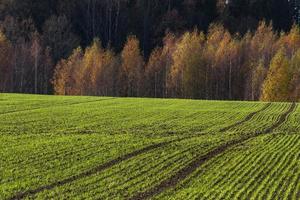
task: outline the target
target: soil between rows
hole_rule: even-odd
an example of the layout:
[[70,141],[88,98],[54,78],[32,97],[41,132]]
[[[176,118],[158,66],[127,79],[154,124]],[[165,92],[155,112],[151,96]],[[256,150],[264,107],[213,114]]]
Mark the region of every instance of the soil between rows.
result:
[[[161,148],[167,145],[175,142],[179,142],[186,139],[190,139],[198,136],[192,136],[184,137],[177,139],[152,145],[146,147],[122,156],[103,164],[89,170],[81,173],[59,181],[52,183],[48,185],[41,186],[35,189],[28,190],[24,192],[20,192],[9,198],[9,200],[13,200],[22,199],[28,196],[34,195],[41,192],[45,190],[50,190],[56,187],[62,186],[75,181],[95,174],[105,170],[114,166],[122,162],[130,159],[158,148]],[[227,143],[222,145],[198,159],[189,164],[189,165],[181,170],[169,179],[162,182],[158,185],[143,193],[140,193],[130,199],[146,199],[157,194],[170,187],[174,186],[198,168],[198,166],[207,161],[213,157],[225,151],[232,146],[239,144],[241,140],[231,141]],[[255,115],[265,110],[272,105],[268,103],[261,109],[257,111],[253,112],[248,115],[242,120],[236,123],[224,128],[223,128],[218,131],[224,132],[230,129],[240,125],[246,122],[251,120]],[[289,111],[292,112],[296,104],[293,104],[288,111],[281,116],[279,121],[276,124],[281,120],[283,115],[286,115],[283,118],[283,122],[278,125],[278,126],[284,122],[287,115],[289,115]],[[272,130],[277,127],[276,125]],[[109,100],[108,98],[104,100]],[[241,141],[246,141],[245,139]]]

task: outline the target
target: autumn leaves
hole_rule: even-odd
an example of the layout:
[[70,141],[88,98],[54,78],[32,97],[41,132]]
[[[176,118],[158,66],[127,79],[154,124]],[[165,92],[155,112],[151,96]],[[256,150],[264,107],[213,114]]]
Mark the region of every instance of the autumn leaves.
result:
[[148,60],[142,55],[138,39],[134,36],[129,36],[123,50],[118,55],[109,48],[103,48],[99,39],[95,39],[92,45],[84,51],[80,48],[76,49],[68,59],[60,61],[56,68],[53,81],[56,94],[67,95],[107,95],[111,96],[154,97],[193,98],[208,99],[228,99],[278,101],[297,101],[300,76],[299,72],[300,56],[300,29],[295,25],[290,32],[279,34],[272,30],[272,26],[262,22],[254,33],[249,32],[243,36],[236,34],[231,34],[220,25],[212,25],[206,34],[197,30],[184,33],[180,36],[167,32],[163,42],[163,46],[154,49]]

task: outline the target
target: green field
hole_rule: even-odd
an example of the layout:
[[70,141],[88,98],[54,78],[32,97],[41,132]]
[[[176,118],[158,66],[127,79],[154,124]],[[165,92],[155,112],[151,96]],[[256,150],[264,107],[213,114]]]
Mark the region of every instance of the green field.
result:
[[66,97],[8,94],[0,94],[0,199],[149,199],[270,199],[300,199],[300,108],[298,104],[286,103],[271,103],[154,99],[117,98],[107,97]]

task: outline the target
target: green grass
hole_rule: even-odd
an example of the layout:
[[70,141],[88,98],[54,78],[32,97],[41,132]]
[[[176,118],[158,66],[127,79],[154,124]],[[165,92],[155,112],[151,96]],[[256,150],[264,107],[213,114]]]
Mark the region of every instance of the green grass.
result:
[[[257,135],[255,133],[262,132],[278,122],[281,116],[292,106],[287,103],[272,103],[268,108],[266,103],[248,102],[208,101],[165,99],[148,99],[97,97],[68,97],[32,95],[0,94],[0,199],[8,199],[18,194],[37,189],[39,190],[30,195],[26,194],[23,198],[44,199],[128,199],[146,191],[173,177],[196,159],[205,155],[217,148],[234,140],[241,140],[238,144],[226,149],[220,154],[213,156],[194,170],[185,178],[173,187],[167,188],[149,198],[156,199],[300,199],[300,142],[299,107],[289,114],[286,120],[270,133]],[[249,119],[243,122],[247,115],[259,111]],[[102,169],[96,169],[111,162],[115,162]],[[227,127],[232,127],[225,131],[220,131]],[[58,182],[70,179],[63,184]],[[242,141],[249,136],[248,140]]]

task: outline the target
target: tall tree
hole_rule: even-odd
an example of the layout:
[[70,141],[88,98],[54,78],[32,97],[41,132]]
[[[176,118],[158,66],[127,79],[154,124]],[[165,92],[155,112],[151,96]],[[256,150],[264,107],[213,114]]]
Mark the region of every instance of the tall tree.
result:
[[71,56],[66,60],[64,59],[59,62],[56,67],[55,70],[53,81],[54,88],[55,94],[62,95],[83,95],[83,86],[82,84],[84,76],[83,71],[81,66],[82,66],[83,53],[81,48],[76,48],[73,52]]
[[145,95],[151,97],[162,97],[164,96],[165,78],[166,74],[165,67],[165,58],[163,54],[163,49],[161,48],[155,48],[151,54],[145,69]]
[[202,84],[205,80],[205,64],[203,60],[202,53],[202,48],[204,41],[204,35],[196,30],[194,31],[185,33],[180,40],[176,47],[173,57],[174,62],[170,72],[171,77],[174,89],[176,92],[176,96],[180,97],[197,98],[203,97],[204,89],[204,84]]
[[299,101],[300,99],[300,50],[298,50],[293,56],[291,62],[291,69],[292,77],[291,82],[289,86],[289,96],[291,101]]
[[37,94],[38,92],[38,71],[41,69],[38,69],[39,65],[40,65],[41,53],[42,49],[40,43],[40,39],[38,33],[36,32],[33,37],[33,39],[31,49],[31,54],[34,60],[34,93]]
[[10,91],[12,82],[12,67],[11,65],[12,47],[10,43],[4,34],[0,31],[0,90],[1,92]]
[[85,89],[84,90],[86,95],[97,95],[97,82],[98,74],[100,74],[102,70],[102,66],[104,50],[99,39],[95,39],[92,45],[86,49],[84,55],[82,65],[84,72],[84,85]]
[[263,85],[262,98],[263,101],[285,101],[289,100],[289,85],[291,80],[291,76],[290,63],[286,56],[286,55],[283,50],[279,50],[279,52],[273,58],[268,72],[267,77]]
[[134,36],[129,36],[123,50],[121,54],[122,60],[122,67],[123,73],[125,77],[125,82],[124,95],[129,96],[141,96],[142,94],[143,82],[142,84],[143,78],[144,63],[143,58],[140,49],[139,44],[140,44],[138,39]]
[[251,78],[252,78],[252,82],[251,80],[252,86],[251,84],[252,89],[251,100],[256,100],[260,99],[262,91],[262,87],[267,74],[267,69],[264,65],[264,63],[262,59],[259,63],[259,65],[253,70]]
[[252,86],[252,81],[254,78],[252,77],[253,73],[260,64],[264,66],[269,67],[272,59],[276,53],[280,46],[277,44],[278,38],[277,34],[273,29],[271,25],[263,21],[258,25],[257,29],[253,35],[247,34],[244,38],[244,44],[247,45],[244,49],[245,53],[245,64],[244,69],[246,74],[245,81],[246,79],[245,86],[245,99],[252,99],[253,95],[252,94],[256,91],[252,91],[253,87]]

